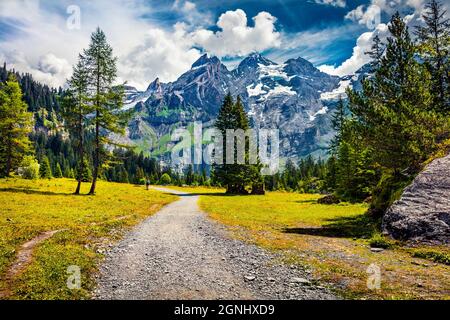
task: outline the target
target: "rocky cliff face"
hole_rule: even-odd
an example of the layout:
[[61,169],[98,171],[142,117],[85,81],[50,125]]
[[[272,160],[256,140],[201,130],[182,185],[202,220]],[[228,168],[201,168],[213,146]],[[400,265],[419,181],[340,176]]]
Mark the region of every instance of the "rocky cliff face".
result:
[[436,160],[429,164],[424,171],[417,176],[411,185],[406,188],[400,200],[396,201],[383,217],[383,227],[384,231],[396,239],[418,241],[445,243],[446,244],[450,243],[450,155]]

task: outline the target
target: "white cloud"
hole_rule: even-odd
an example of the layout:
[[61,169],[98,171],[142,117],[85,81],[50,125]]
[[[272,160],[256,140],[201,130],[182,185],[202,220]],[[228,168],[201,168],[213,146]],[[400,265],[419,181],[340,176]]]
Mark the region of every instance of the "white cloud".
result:
[[[361,34],[357,40],[351,57],[345,61],[339,66],[323,65],[318,68],[322,71],[331,74],[341,76],[352,74],[364,65],[370,61],[370,57],[364,53],[371,49],[373,37],[377,34],[383,41],[388,35],[388,31],[387,24],[383,23],[372,25],[377,20],[376,16],[379,12],[389,16],[393,15],[397,11],[403,13],[405,23],[411,28],[420,23],[423,10],[426,0],[372,0],[369,6],[362,5],[351,11],[346,15],[346,19],[349,19],[361,25],[367,25],[372,30]],[[411,14],[405,15],[408,11]]]
[[346,7],[346,0],[316,0],[314,1],[318,4],[329,5],[337,7]]
[[319,70],[326,73],[339,76],[343,76],[347,75],[352,74],[360,68],[366,63],[370,62],[370,57],[365,53],[370,50],[373,42],[373,38],[378,34],[381,39],[384,39],[387,34],[387,24],[379,24],[375,31],[367,32],[364,33],[358,37],[356,45],[353,49],[352,56],[337,67],[326,65],[319,66]]
[[176,80],[178,76],[190,68],[194,61],[200,57],[200,53],[197,49],[193,49],[190,42],[187,37],[184,24],[180,23],[174,26],[174,30],[168,32],[161,29],[153,29],[147,32],[143,38],[141,44],[133,48],[124,58],[119,61],[120,65],[124,71],[121,76],[134,81],[129,84],[142,83],[149,84],[149,72],[151,81],[158,76],[164,82]]
[[184,0],[175,0],[171,8],[177,12],[182,14],[185,21],[189,23],[190,25],[203,26],[211,25],[213,23],[213,19],[211,13],[207,12],[201,12],[198,8],[196,4],[190,1]]
[[15,33],[0,39],[0,63],[6,61],[9,67],[24,72],[32,73],[37,80],[53,86],[63,85],[71,73],[71,66],[75,64],[79,53],[88,46],[91,33],[98,25],[104,30],[118,60],[118,73],[120,81],[128,80],[129,84],[144,90],[152,80],[158,77],[165,82],[172,81],[185,72],[200,55],[200,51],[194,47],[202,46],[206,51],[220,56],[241,55],[279,45],[279,36],[274,25],[276,18],[263,11],[253,18],[255,26],[247,26],[247,17],[243,10],[230,11],[223,14],[216,24],[223,30],[215,33],[206,29],[208,14],[200,12],[193,2],[180,0],[174,2],[172,6],[181,14],[184,23],[178,23],[171,27],[163,27],[141,17],[153,15],[152,7],[144,0],[119,0],[115,1],[101,0],[92,1],[80,0],[76,2],[81,8],[81,30],[69,30],[66,23],[69,16],[64,14],[68,6],[73,4],[72,0],[51,1],[25,0],[0,0],[0,18],[4,24],[9,24]]
[[221,57],[228,56],[242,56],[250,53],[254,51],[261,51],[280,46],[280,33],[277,32],[275,26],[276,18],[269,13],[265,12],[261,12],[253,18],[254,23],[254,27],[249,27],[246,13],[240,9],[233,11],[228,11],[220,16],[217,25],[221,30],[216,32],[205,29],[199,29],[191,33],[190,35],[194,43],[202,47],[210,53]]

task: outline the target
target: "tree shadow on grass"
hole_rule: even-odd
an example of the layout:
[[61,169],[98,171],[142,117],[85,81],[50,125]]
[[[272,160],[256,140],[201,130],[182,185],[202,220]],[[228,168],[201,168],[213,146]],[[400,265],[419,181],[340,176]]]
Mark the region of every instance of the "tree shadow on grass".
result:
[[284,228],[283,233],[308,235],[325,237],[344,238],[369,238],[372,236],[373,232],[379,229],[380,222],[365,214],[360,216],[350,217],[341,217],[332,219],[328,219],[326,224],[321,227],[290,228]]
[[33,189],[21,188],[0,188],[0,193],[2,192],[17,193],[32,194],[37,195],[56,196],[72,196],[75,194],[71,193],[68,193],[44,191],[37,190]]

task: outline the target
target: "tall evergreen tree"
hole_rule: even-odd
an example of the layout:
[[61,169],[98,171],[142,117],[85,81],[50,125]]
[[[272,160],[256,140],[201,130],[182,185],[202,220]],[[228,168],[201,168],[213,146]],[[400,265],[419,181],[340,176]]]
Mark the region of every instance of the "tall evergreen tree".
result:
[[9,176],[12,171],[20,165],[24,156],[31,151],[30,141],[28,135],[32,129],[32,114],[27,112],[27,106],[22,99],[22,93],[19,84],[14,76],[10,75],[6,83],[0,83],[0,176]]
[[46,179],[50,179],[53,177],[49,160],[47,156],[43,156],[40,163],[40,169],[39,173],[41,178]]
[[373,43],[370,51],[366,52],[365,53],[370,56],[372,60],[371,60],[370,64],[372,68],[372,70],[376,70],[379,66],[381,62],[381,60],[385,51],[385,46],[382,42],[378,35],[376,35],[373,40]]
[[434,97],[434,108],[439,111],[450,112],[450,62],[449,58],[450,42],[450,21],[445,10],[440,2],[435,0],[431,0],[425,7],[423,18],[425,25],[417,27],[416,32],[418,39],[419,51],[432,77],[432,86]]
[[336,110],[332,116],[331,123],[332,123],[332,127],[336,133],[335,137],[332,140],[330,144],[330,150],[332,154],[335,154],[342,140],[344,133],[345,120],[346,120],[345,106],[343,101],[344,100],[340,99],[337,105]]
[[113,51],[111,47],[107,42],[106,36],[100,28],[96,28],[98,29],[92,34],[89,48],[83,52],[86,59],[86,64],[89,71],[89,84],[92,91],[92,103],[95,115],[93,121],[95,129],[95,144],[93,157],[94,161],[93,180],[89,194],[95,194],[96,184],[100,171],[99,171],[103,161],[102,156],[104,143],[114,143],[108,139],[107,133],[124,133],[124,129],[128,121],[128,114],[119,111],[123,106],[123,86],[113,86],[117,76],[117,58],[113,56]]
[[[227,188],[227,193],[234,194],[244,194],[248,193],[245,187],[252,187],[252,193],[260,194],[264,192],[264,180],[261,176],[260,171],[262,167],[258,164],[250,164],[249,146],[250,142],[249,137],[245,136],[244,137],[236,136],[235,141],[231,142],[232,150],[227,150],[227,130],[241,130],[245,132],[250,128],[248,119],[246,114],[240,97],[234,102],[230,92],[225,99],[221,108],[215,125],[217,129],[221,131],[223,138],[224,145],[223,152],[223,163],[214,165],[214,177],[219,183]],[[243,148],[243,163],[239,163],[239,150]],[[229,160],[233,159],[233,164],[227,163],[227,159]]]
[[[87,68],[87,59],[80,54],[78,63],[73,69],[73,74],[69,82],[69,88],[63,100],[62,107],[62,112],[67,128],[72,135],[71,135],[76,146],[78,158],[78,165],[80,172],[84,172],[85,158],[85,145],[84,141],[87,116],[92,110],[92,109],[89,103],[89,71]],[[80,194],[82,179],[82,175],[78,175],[78,183],[75,193],[76,195]]]
[[57,178],[62,178],[63,176],[60,164],[58,163],[57,163],[55,168],[54,177]]

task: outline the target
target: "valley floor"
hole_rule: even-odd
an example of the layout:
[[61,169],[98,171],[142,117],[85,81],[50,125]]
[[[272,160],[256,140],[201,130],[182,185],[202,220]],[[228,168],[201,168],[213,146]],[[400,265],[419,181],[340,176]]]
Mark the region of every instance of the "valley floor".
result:
[[229,233],[219,224],[211,221],[200,210],[198,206],[199,196],[183,192],[157,188],[162,191],[176,192],[181,199],[168,205],[145,221],[130,233],[116,246],[107,252],[98,280],[99,285],[94,295],[98,299],[155,300],[192,299],[196,300],[207,299],[233,300],[238,299],[254,300],[265,299],[337,299],[328,289],[316,283],[306,271],[292,264],[281,261],[280,257],[261,248],[229,237]]
[[[76,181],[64,179],[29,181],[17,179],[2,179],[0,185],[0,299],[125,299],[225,298],[326,299],[338,297],[364,299],[450,299],[449,247],[410,247],[376,236],[377,225],[364,214],[366,206],[361,204],[317,205],[318,195],[309,195],[275,192],[262,196],[225,196],[223,190],[207,188],[171,188],[176,195],[154,190],[147,191],[141,186],[100,182],[97,196],[73,196]],[[81,273],[81,289],[70,289],[68,283],[77,267]],[[382,250],[371,249],[369,244],[390,247]],[[376,279],[380,279],[380,289],[376,288]],[[85,184],[83,192],[87,192],[89,185]]]
[[[321,205],[317,203],[318,195],[273,192],[263,196],[224,196],[223,191],[206,188],[182,188],[201,195],[200,206],[213,219],[229,227],[235,238],[244,240],[283,255],[285,260],[311,271],[317,281],[333,284],[337,293],[346,298],[353,299],[450,299],[450,247],[409,246],[386,239],[377,234],[378,226],[365,215],[366,205],[357,204]],[[385,249],[375,249],[370,246],[390,246]],[[377,288],[375,279],[379,273],[380,286]]]
[[[32,181],[16,179],[1,179],[0,184],[0,299],[89,299],[96,282],[93,277],[106,249],[123,236],[124,232],[156,212],[168,203],[177,200],[176,196],[153,191],[146,191],[143,187],[122,184],[99,182],[96,196],[76,196],[72,194],[76,186],[76,181],[67,179],[57,179]],[[76,277],[77,267],[80,271],[81,289],[72,291],[67,285],[71,273]],[[81,192],[88,193],[90,184],[85,183]],[[70,283],[77,284],[75,279]]]

